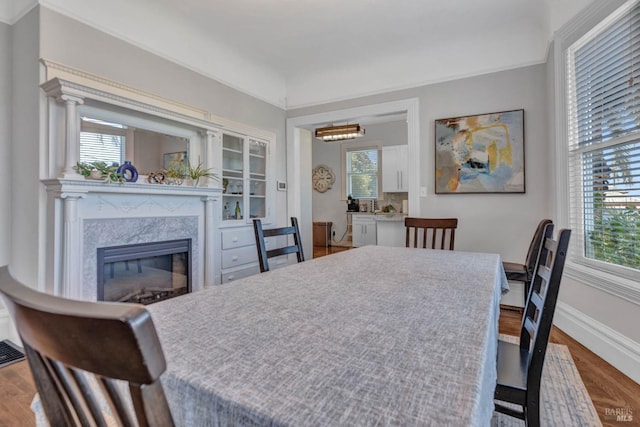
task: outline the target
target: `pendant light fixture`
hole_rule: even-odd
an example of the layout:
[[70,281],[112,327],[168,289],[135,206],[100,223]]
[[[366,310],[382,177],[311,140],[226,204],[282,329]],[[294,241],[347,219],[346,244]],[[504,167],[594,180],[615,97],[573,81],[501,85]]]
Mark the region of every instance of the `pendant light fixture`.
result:
[[315,129],[315,138],[321,139],[325,142],[333,142],[352,139],[363,136],[364,136],[366,130],[358,124],[350,124],[346,125],[330,126]]

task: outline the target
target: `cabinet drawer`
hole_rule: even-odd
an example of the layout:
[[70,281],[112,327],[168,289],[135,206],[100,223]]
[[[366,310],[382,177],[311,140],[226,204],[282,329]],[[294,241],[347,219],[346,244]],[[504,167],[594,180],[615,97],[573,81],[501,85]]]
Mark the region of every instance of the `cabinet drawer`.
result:
[[258,261],[257,249],[255,243],[253,243],[249,246],[247,246],[224,250],[222,252],[222,268],[224,269],[242,265],[250,263],[253,263]]
[[251,276],[260,273],[260,268],[258,264],[257,264],[244,268],[236,269],[232,271],[222,272],[222,283],[228,283],[242,278]]
[[222,249],[229,249],[246,246],[253,245],[255,251],[255,237],[253,227],[249,228],[235,229],[229,230],[225,230],[221,231]]

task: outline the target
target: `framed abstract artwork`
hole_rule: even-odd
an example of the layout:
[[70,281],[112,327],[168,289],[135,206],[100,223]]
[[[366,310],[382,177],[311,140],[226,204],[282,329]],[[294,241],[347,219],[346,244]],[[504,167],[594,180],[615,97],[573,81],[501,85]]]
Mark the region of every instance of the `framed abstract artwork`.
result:
[[525,193],[524,126],[524,109],[435,120],[435,193],[440,194],[491,193]]
[[188,164],[187,152],[186,151],[182,152],[165,153],[163,156],[163,169],[177,168],[183,170]]

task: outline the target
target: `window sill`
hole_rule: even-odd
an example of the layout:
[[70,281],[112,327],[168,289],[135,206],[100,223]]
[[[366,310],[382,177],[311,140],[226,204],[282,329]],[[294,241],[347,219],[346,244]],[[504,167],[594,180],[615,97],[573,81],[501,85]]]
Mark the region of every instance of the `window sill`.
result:
[[564,272],[566,276],[597,289],[633,303],[640,306],[640,287],[637,281],[588,266],[569,261],[567,261]]

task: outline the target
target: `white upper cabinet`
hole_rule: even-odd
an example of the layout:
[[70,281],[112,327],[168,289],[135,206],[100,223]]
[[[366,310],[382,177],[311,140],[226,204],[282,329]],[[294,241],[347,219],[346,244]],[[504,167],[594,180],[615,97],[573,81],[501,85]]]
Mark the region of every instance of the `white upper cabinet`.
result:
[[268,216],[267,200],[269,195],[268,164],[269,143],[249,136],[234,134],[227,132],[222,133],[223,207],[222,221],[241,221],[246,223],[255,218],[263,219]]
[[386,146],[382,147],[382,192],[408,192],[408,145],[396,145],[394,146]]

